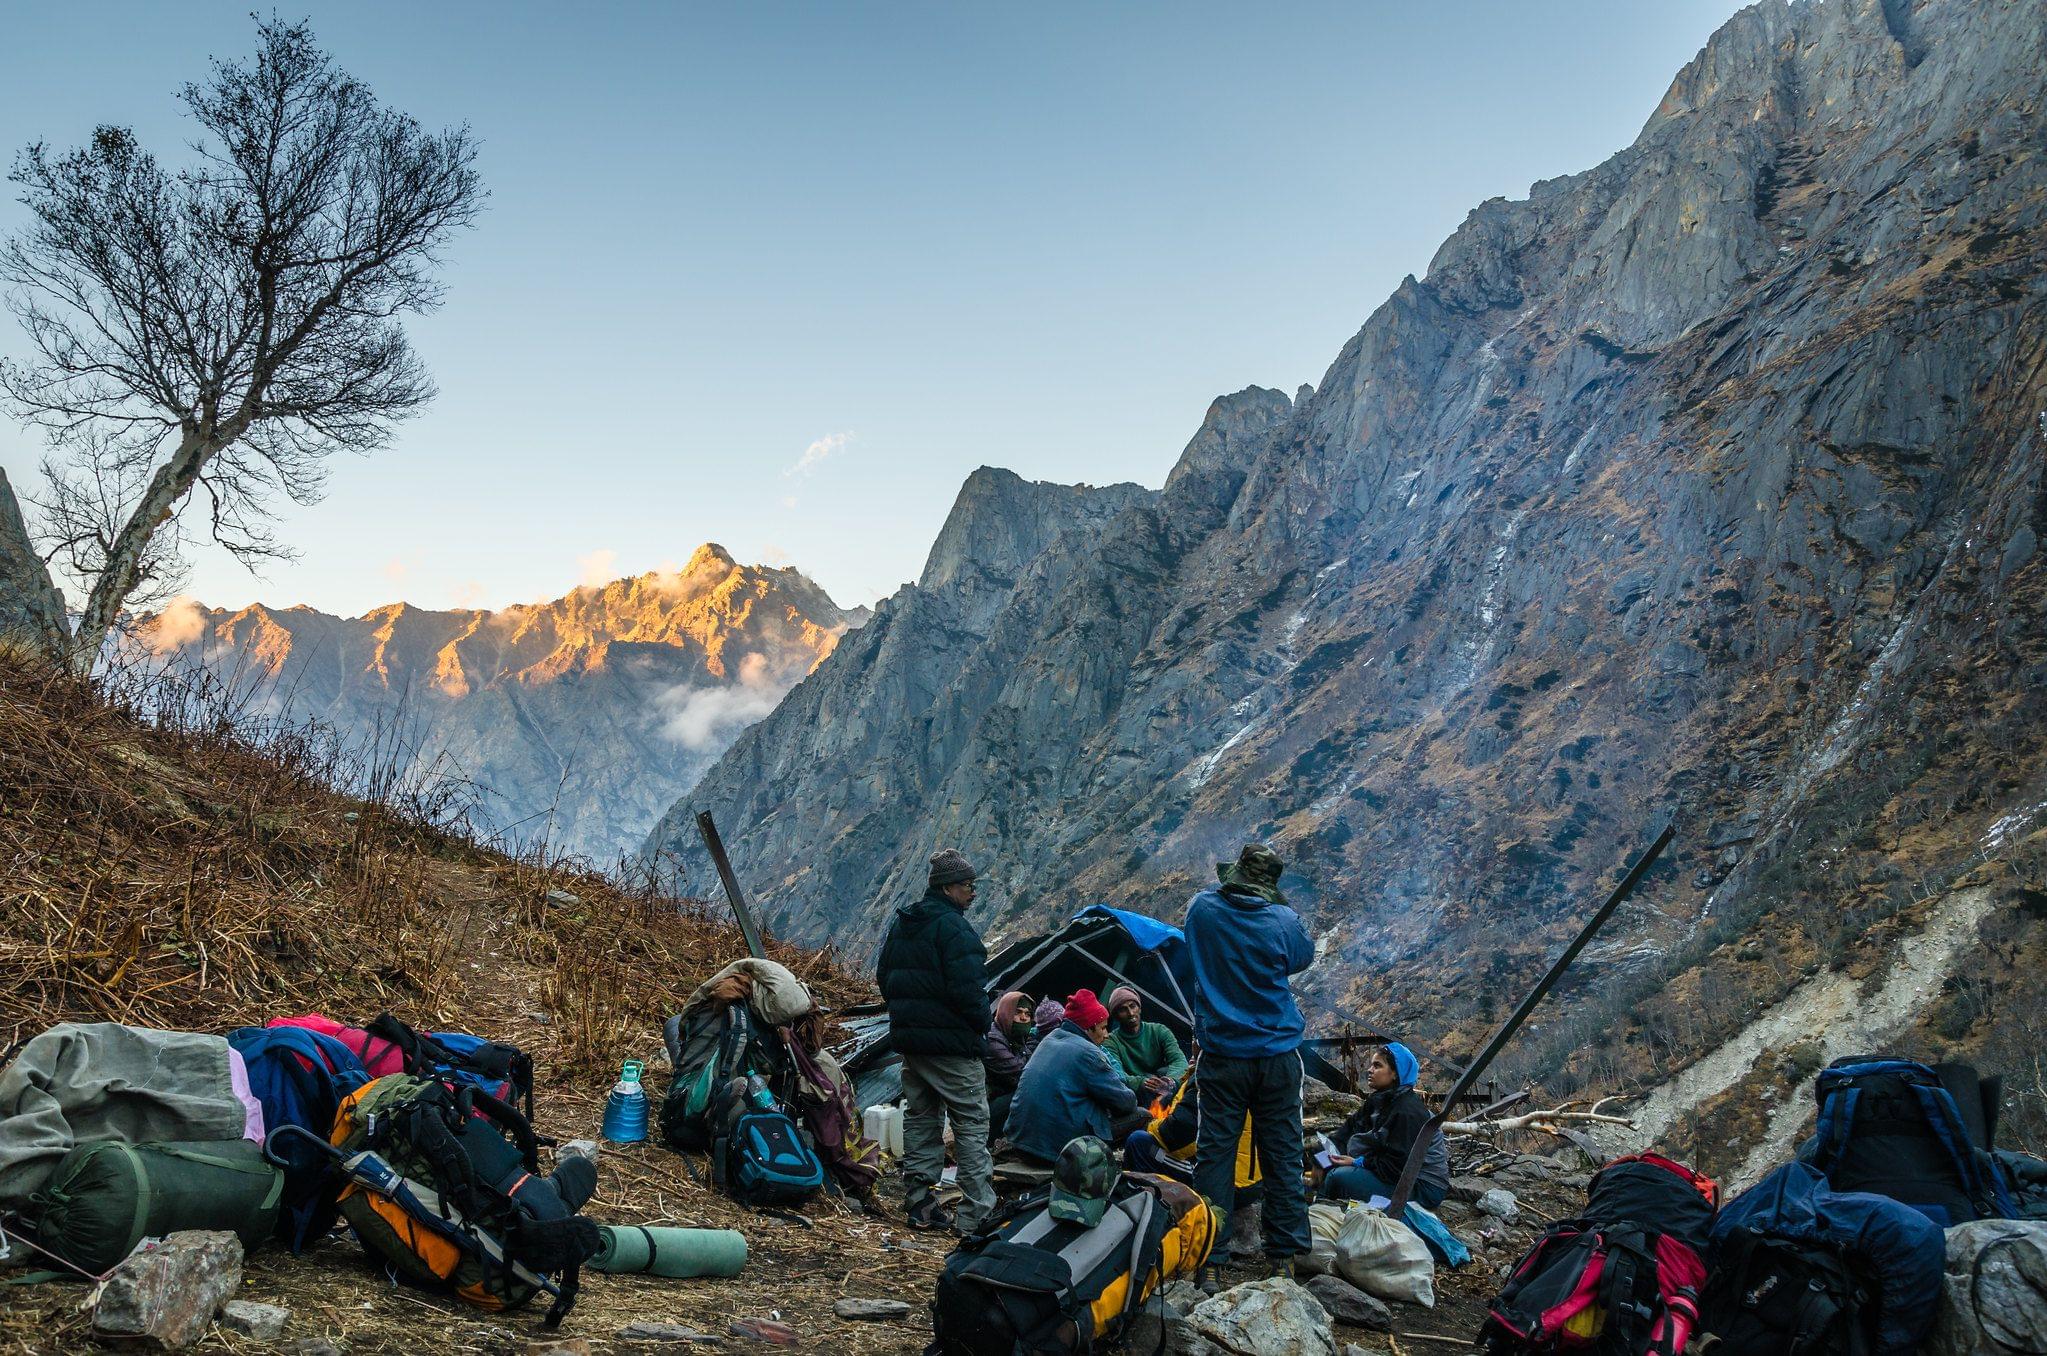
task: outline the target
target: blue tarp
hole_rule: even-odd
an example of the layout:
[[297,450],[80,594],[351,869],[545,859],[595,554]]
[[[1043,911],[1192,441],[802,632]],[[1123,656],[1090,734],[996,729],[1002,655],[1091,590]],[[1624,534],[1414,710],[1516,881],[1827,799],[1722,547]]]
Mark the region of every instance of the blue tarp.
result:
[[1076,923],[1099,918],[1109,918],[1119,923],[1130,935],[1139,948],[1145,951],[1157,951],[1171,944],[1184,943],[1184,934],[1180,929],[1145,915],[1104,905],[1094,905],[1080,911],[1072,920]]

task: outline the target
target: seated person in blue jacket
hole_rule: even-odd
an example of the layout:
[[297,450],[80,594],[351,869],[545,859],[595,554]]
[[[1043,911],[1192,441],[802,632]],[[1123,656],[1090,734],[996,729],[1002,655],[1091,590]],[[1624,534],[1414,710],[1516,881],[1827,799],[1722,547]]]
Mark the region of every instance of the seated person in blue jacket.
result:
[[1087,1135],[1111,1142],[1116,1122],[1136,1109],[1135,1095],[1101,1046],[1108,1032],[1108,1013],[1092,990],[1081,990],[1066,1000],[1063,1019],[1034,1049],[1011,1099],[1004,1135],[1013,1149],[1032,1159],[1052,1164],[1071,1138]]
[[[1430,1115],[1415,1087],[1419,1073],[1418,1060],[1404,1045],[1395,1042],[1373,1050],[1367,1074],[1368,1094],[1363,1105],[1344,1122],[1335,1138],[1339,1151],[1322,1185],[1322,1196],[1334,1200],[1367,1200],[1375,1196],[1391,1198],[1412,1147],[1423,1132]],[[1446,1141],[1439,1129],[1430,1132],[1431,1138],[1411,1193],[1411,1199],[1431,1211],[1441,1204],[1449,1187],[1449,1161]]]

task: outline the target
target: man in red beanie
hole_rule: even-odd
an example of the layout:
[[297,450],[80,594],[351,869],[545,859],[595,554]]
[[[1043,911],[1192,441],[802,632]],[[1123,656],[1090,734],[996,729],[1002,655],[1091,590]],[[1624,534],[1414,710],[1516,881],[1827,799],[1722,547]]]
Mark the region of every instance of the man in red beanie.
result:
[[1026,1066],[1010,1105],[1005,1132],[1012,1149],[1045,1163],[1054,1162],[1070,1139],[1084,1134],[1109,1141],[1114,1117],[1133,1112],[1136,1098],[1101,1046],[1108,1033],[1109,1013],[1091,990],[1075,992],[1064,1005],[1064,1020],[1040,1042]]

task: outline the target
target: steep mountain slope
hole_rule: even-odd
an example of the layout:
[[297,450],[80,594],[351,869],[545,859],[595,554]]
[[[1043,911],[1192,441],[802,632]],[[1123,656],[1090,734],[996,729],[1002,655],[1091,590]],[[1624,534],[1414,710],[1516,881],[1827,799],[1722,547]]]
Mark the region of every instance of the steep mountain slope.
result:
[[[2047,12],[2035,3],[1764,2],[1734,17],[1677,78],[1635,144],[1594,169],[1482,205],[1297,398],[1255,389],[1216,401],[1161,492],[1055,537],[1020,571],[1006,543],[986,565],[985,626],[928,625],[930,571],[741,738],[686,799],[718,811],[738,867],[780,929],[862,949],[937,844],[957,844],[988,865],[977,921],[998,936],[1104,898],[1176,916],[1185,894],[1246,836],[1273,839],[1295,867],[1285,884],[1322,939],[1314,996],[1428,1038],[1470,1029],[1536,969],[1591,892],[1673,812],[1685,831],[1647,893],[1585,964],[1528,1058],[1646,1076],[1695,1056],[1811,965],[1886,947],[1921,883],[2009,842],[2047,802],[2041,409],[2047,408],[2047,178],[2041,112]],[[940,548],[974,552],[985,471],[969,482]],[[711,880],[678,812],[648,842],[677,854],[692,889]]]
[[746,723],[764,713],[866,614],[842,609],[798,570],[739,565],[721,547],[707,543],[679,572],[649,574],[577,590],[552,602],[493,611],[427,611],[398,602],[349,620],[306,608],[218,610],[180,602],[142,623],[135,639],[153,655],[199,665],[289,717],[316,717],[354,745],[389,751],[406,769],[436,769],[474,779],[481,791],[476,827],[520,841],[539,837],[607,861],[628,850]]

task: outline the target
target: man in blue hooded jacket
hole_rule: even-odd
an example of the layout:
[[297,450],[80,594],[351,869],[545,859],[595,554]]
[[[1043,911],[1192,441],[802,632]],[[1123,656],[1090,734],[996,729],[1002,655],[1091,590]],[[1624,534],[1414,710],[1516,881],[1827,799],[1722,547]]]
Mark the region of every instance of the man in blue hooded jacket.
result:
[[1304,1070],[1298,1050],[1306,1027],[1288,979],[1313,963],[1314,947],[1302,922],[1278,888],[1284,864],[1267,846],[1248,844],[1235,863],[1217,864],[1218,886],[1194,895],[1184,925],[1192,971],[1198,1062],[1199,1125],[1194,1185],[1218,1213],[1217,1236],[1227,1236],[1227,1218],[1233,1206],[1237,1146],[1247,1117],[1268,1187],[1262,1218],[1266,1256],[1277,1274],[1291,1274],[1294,1258],[1312,1250],[1306,1200],[1302,1187],[1303,1137],[1301,1091]]

